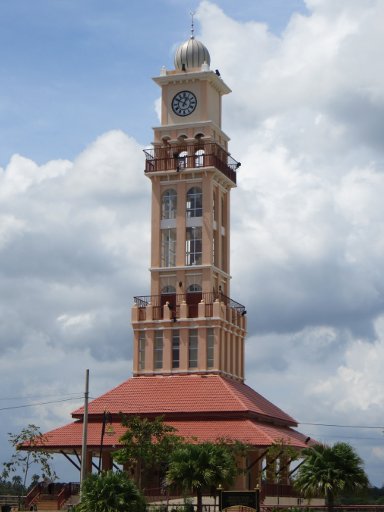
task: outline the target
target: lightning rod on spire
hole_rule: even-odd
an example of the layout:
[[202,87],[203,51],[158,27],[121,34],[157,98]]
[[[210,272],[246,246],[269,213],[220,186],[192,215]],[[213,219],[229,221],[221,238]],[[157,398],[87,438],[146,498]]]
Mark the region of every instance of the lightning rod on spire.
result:
[[191,37],[193,40],[194,36],[194,18],[195,12],[191,11],[190,11],[191,21]]

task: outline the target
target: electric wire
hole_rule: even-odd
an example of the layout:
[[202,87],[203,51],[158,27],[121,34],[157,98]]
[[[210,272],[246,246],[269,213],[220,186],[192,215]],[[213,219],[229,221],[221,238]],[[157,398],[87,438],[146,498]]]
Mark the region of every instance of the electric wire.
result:
[[[65,396],[72,395],[70,397],[57,400],[53,400],[17,405],[13,405],[4,407],[0,407],[0,411],[19,409],[66,402],[80,400],[84,397],[78,393],[69,393]],[[329,423],[303,422],[297,422],[301,425],[335,428],[367,429],[384,431],[384,426],[370,425],[350,425]],[[30,398],[37,395],[31,395],[28,397],[1,397],[0,400],[16,400]],[[380,438],[353,437],[349,437],[349,439],[372,440],[378,439]],[[109,402],[114,403],[114,401],[110,401],[107,399],[103,399],[103,402]],[[92,400],[96,399],[96,397],[88,397]],[[44,396],[57,396],[53,394]]]
[[343,428],[367,429],[379,429],[383,430],[384,429],[384,425],[380,426],[376,426],[356,425],[351,425],[333,424],[319,423],[301,422],[297,422],[301,425],[320,426],[326,427]]
[[0,407],[0,411],[10,410],[19,409],[38,406],[52,404],[66,402],[74,400],[78,400],[82,398],[83,397],[74,397],[70,398],[67,398],[59,400],[48,401],[44,402],[37,402],[28,404],[24,404],[16,406]]
[[59,395],[59,393],[45,394],[42,396],[41,394],[27,395],[20,396],[6,397],[0,397],[0,401],[15,400],[22,400],[36,398],[45,398],[53,396],[77,396],[82,393],[76,392],[72,392],[74,393],[67,393],[64,395]]

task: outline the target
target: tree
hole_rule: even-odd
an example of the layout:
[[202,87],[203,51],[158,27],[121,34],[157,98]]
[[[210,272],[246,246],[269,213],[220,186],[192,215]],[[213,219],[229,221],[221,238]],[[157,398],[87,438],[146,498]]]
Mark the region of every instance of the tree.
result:
[[169,456],[173,449],[181,443],[181,438],[175,434],[175,429],[164,423],[161,417],[151,420],[137,416],[123,419],[123,426],[127,427],[127,430],[119,440],[124,447],[116,451],[113,456],[118,463],[127,465],[137,470],[137,483],[140,489],[142,488],[142,475],[149,469],[167,463]]
[[40,477],[38,474],[33,474],[31,478],[31,482],[29,486],[28,490],[32,489],[39,483]]
[[319,444],[307,449],[303,450],[304,461],[299,467],[295,481],[295,486],[302,492],[304,496],[311,497],[321,494],[326,498],[329,511],[332,511],[335,497],[344,492],[354,492],[358,490],[366,488],[369,484],[368,478],[363,468],[363,461],[348,443],[340,442],[332,446],[328,446],[324,444]]
[[130,480],[125,472],[120,472],[106,471],[99,475],[93,474],[89,475],[83,482],[81,492],[81,501],[76,510],[79,512],[145,512],[145,501],[138,489],[132,480]]
[[[30,424],[27,427],[22,429],[20,433],[16,434],[8,433],[9,440],[15,451],[9,462],[4,463],[3,477],[6,478],[11,474],[20,469],[23,475],[22,485],[25,490],[26,484],[28,473],[32,466],[36,464],[40,466],[41,470],[53,481],[57,478],[56,474],[51,465],[53,458],[51,454],[44,450],[45,437],[36,425]],[[20,450],[26,450],[23,452]]]
[[178,447],[171,455],[168,469],[166,475],[166,484],[172,487],[179,487],[185,492],[191,492],[196,493],[197,499],[197,511],[202,512],[202,496],[204,491],[216,488],[220,485],[228,485],[232,483],[238,473],[236,461],[236,449],[230,444],[224,442],[216,443],[205,442],[201,444],[186,444]]

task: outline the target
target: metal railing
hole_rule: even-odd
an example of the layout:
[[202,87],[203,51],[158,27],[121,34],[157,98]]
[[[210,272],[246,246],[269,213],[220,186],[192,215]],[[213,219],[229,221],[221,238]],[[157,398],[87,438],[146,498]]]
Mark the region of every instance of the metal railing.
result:
[[182,171],[185,169],[195,169],[205,167],[214,167],[236,184],[236,171],[240,165],[234,158],[219,145],[215,143],[196,143],[177,146],[157,146],[143,150],[146,158],[145,169],[145,173],[165,171]]
[[180,306],[185,302],[188,307],[188,318],[194,318],[198,317],[199,302],[204,304],[204,316],[209,317],[213,316],[213,303],[218,300],[226,305],[228,309],[227,316],[227,320],[236,323],[239,315],[245,314],[245,306],[228,297],[222,293],[208,292],[192,292],[181,294],[165,294],[149,296],[138,296],[134,297],[134,303],[139,307],[139,320],[145,320],[146,316],[146,306],[152,305],[152,310],[153,320],[163,319],[163,306],[167,305],[172,312],[173,318],[180,318]]

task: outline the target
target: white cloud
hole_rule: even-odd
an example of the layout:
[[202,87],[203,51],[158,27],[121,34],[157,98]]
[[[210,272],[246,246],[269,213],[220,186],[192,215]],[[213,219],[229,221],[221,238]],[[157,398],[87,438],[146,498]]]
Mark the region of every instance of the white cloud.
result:
[[[248,382],[302,421],[350,424],[381,424],[384,410],[380,363],[383,359],[383,334],[379,327],[384,310],[384,278],[382,274],[384,195],[384,148],[382,140],[384,114],[382,52],[384,37],[379,25],[384,13],[383,3],[378,1],[318,0],[307,2],[308,14],[295,14],[280,37],[269,32],[267,27],[256,22],[242,23],[230,19],[214,3],[202,1],[199,12],[203,40],[210,51],[214,68],[218,67],[223,78],[234,91],[223,99],[225,128],[232,138],[231,153],[243,163],[238,173],[239,188],[232,195],[232,296],[247,305],[250,336],[247,342]],[[368,441],[354,440],[364,456],[376,483],[381,483],[376,460]],[[324,434],[318,427],[304,427],[311,431],[322,438]]]
[[[344,362],[338,367],[335,375],[329,376],[314,386],[314,392],[320,396],[325,394],[325,399],[330,402],[332,399],[334,409],[336,410],[360,413],[376,409],[380,410],[384,401],[384,390],[382,384],[382,362],[384,359],[384,331],[379,332],[379,338],[372,343],[357,339],[352,341],[348,346],[344,355]],[[376,325],[382,322],[382,318]]]

